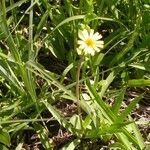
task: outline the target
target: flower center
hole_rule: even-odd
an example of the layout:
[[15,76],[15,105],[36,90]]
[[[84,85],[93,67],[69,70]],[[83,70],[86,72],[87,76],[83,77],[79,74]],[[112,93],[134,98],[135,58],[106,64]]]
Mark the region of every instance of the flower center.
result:
[[89,38],[85,40],[86,45],[90,47],[93,47],[94,43],[94,41],[90,38]]

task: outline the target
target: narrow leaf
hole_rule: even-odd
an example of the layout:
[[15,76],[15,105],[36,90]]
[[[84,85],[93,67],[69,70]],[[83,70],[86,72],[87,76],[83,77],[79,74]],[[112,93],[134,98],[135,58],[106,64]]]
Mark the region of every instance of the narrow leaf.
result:
[[120,92],[117,98],[116,98],[114,103],[111,109],[114,113],[115,114],[117,115],[120,109],[122,102],[124,98],[125,90],[124,90]]
[[128,86],[135,87],[148,86],[150,86],[150,80],[148,79],[133,79],[128,81]]
[[140,101],[143,96],[143,94],[141,94],[141,95],[136,97],[132,100],[128,106],[121,114],[117,120],[120,122],[122,122],[133,110],[136,106],[136,104]]
[[9,134],[5,131],[4,132],[1,128],[0,131],[0,143],[2,143],[7,146],[9,147],[10,145],[10,138]]
[[44,148],[48,150],[49,148],[50,150],[52,146],[49,141],[48,136],[48,131],[46,131],[46,129],[41,125],[37,123],[33,123],[35,129],[37,133]]

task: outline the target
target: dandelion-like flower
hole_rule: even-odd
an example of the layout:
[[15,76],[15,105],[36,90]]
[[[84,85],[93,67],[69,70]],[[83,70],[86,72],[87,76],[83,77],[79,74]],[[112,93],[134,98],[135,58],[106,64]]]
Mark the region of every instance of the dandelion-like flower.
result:
[[83,29],[85,30],[79,30],[78,37],[79,35],[80,40],[78,40],[79,48],[78,46],[77,53],[80,55],[90,55],[94,56],[96,52],[100,52],[100,51],[104,46],[104,41],[100,40],[102,38],[101,33],[100,35],[97,31],[95,34],[93,29],[88,29],[90,30]]

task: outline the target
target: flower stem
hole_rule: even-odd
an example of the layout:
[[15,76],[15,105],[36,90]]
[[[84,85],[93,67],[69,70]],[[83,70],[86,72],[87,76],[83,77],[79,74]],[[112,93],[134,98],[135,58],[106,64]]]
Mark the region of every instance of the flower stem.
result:
[[81,56],[81,57],[78,64],[77,68],[76,81],[76,93],[77,101],[77,105],[78,115],[81,115],[80,100],[80,85],[79,80],[80,82],[80,73],[83,60],[83,56]]

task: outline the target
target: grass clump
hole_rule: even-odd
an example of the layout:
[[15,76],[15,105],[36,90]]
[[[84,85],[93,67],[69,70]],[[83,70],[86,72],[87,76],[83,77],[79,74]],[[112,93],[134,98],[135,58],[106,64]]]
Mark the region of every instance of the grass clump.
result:
[[[50,0],[17,0],[0,0],[0,89],[0,149],[14,149],[18,150],[38,147],[40,149],[64,149],[68,150],[79,149],[97,149],[104,148],[108,149],[115,148],[129,150],[142,150],[148,146],[148,139],[139,128],[141,118],[135,117],[136,112],[139,101],[146,101],[146,97],[149,93],[150,78],[149,73],[150,51],[149,39],[150,19],[149,6],[149,1],[135,0],[131,1],[123,0],[114,1],[102,0],[68,0],[64,1]],[[148,116],[143,124],[148,128],[149,123]],[[135,91],[134,96],[129,93]]]

